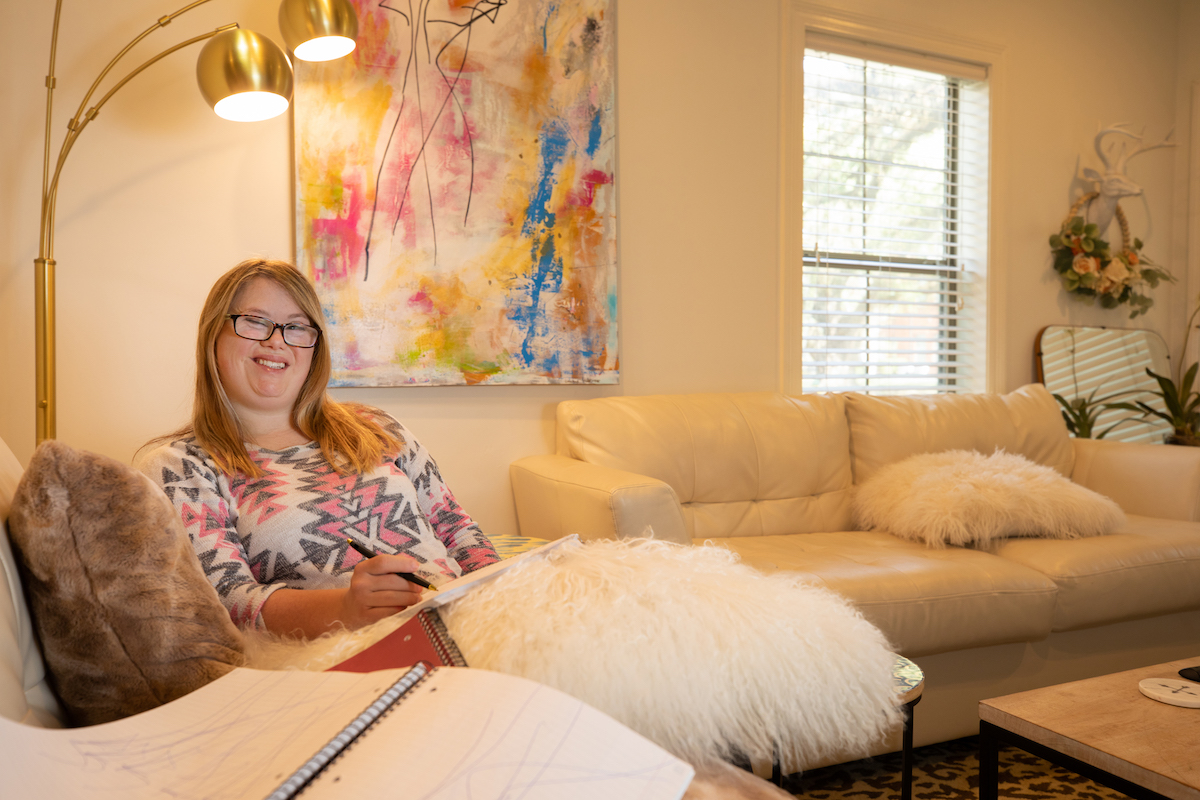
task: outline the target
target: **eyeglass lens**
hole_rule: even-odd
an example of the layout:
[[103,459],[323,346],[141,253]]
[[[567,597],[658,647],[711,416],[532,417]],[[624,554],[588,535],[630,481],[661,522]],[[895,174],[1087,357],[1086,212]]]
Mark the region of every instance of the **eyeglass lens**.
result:
[[277,324],[268,319],[250,315],[237,315],[233,317],[235,333],[244,338],[260,341],[269,340],[277,327],[283,330],[283,341],[289,345],[299,347],[310,347],[315,345],[319,333],[318,329],[311,326],[295,323],[283,325]]

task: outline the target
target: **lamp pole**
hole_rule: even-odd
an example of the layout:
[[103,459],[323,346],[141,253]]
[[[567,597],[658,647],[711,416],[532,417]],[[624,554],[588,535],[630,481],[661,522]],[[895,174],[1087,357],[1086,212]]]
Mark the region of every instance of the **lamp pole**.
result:
[[[55,84],[55,64],[62,0],[57,0],[51,44],[49,70],[46,78],[47,98],[39,247],[35,265],[36,432],[38,443],[56,436],[56,347],[54,229],[57,191],[64,164],[75,142],[103,105],[131,79],[159,60],[180,49],[238,28],[237,23],[232,23],[174,45],[135,68],[121,79],[93,107],[84,110],[101,83],[121,58],[148,35],[170,23],[173,19],[209,1],[196,0],[171,14],[165,15],[127,44],[101,71],[83,98],[70,122],[51,174],[51,122]],[[219,89],[243,91],[261,90],[281,94],[290,99],[292,82],[290,65],[285,55],[267,39],[251,32],[237,30],[243,38],[230,44],[230,54],[221,70],[198,70],[206,100]],[[251,77],[234,74],[238,69],[252,73]],[[280,71],[286,70],[286,82]]]

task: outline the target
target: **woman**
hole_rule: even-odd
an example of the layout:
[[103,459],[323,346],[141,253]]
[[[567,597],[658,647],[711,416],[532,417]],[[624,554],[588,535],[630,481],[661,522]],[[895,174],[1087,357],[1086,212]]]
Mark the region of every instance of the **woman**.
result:
[[[296,268],[285,262],[257,259],[243,262],[217,280],[202,309],[197,344],[196,383],[191,424],[165,437],[141,462],[141,470],[162,487],[180,513],[203,568],[236,623],[286,634],[318,635],[340,625],[353,629],[385,617],[419,601],[421,588],[397,573],[414,573],[435,585],[498,560],[495,549],[451,495],[429,454],[402,425],[378,409],[334,401],[326,392],[331,366],[322,310],[313,287]],[[348,538],[378,555],[368,559],[356,553]]]

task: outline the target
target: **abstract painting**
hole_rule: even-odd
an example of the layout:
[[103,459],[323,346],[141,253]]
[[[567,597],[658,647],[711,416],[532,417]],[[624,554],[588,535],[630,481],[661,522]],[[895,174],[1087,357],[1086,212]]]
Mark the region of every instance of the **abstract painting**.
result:
[[294,107],[297,262],[317,287],[328,320],[335,386],[587,383],[612,384],[618,381],[614,69],[615,22],[609,0],[353,0],[360,21],[357,49],[350,57],[321,64],[298,62]]

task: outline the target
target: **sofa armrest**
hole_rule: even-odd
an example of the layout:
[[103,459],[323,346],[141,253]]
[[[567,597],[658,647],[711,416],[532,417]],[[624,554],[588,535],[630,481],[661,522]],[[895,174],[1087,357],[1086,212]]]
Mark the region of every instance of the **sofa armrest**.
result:
[[1071,478],[1076,483],[1111,498],[1127,513],[1143,516],[1188,521],[1200,521],[1200,447],[1140,444],[1076,438],[1072,440],[1075,452],[1075,463]]
[[521,535],[553,540],[574,533],[584,540],[603,538],[612,539],[639,538],[645,536],[647,525],[652,529],[654,538],[684,544],[691,544],[677,496],[668,484],[647,476],[605,467],[558,455],[540,455],[519,459],[509,466]]

